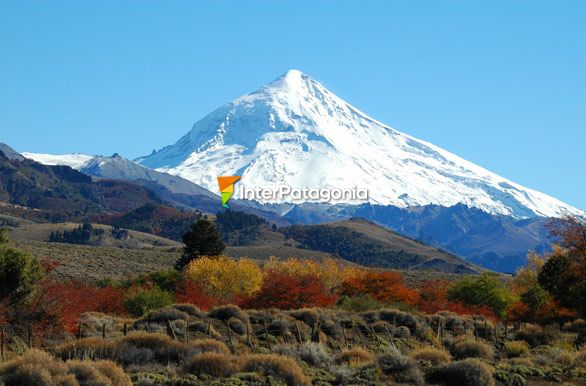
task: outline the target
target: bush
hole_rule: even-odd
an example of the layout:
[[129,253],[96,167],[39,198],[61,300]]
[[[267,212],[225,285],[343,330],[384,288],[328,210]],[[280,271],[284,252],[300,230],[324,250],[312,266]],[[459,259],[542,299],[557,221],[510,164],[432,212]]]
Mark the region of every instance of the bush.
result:
[[437,366],[442,365],[451,361],[451,357],[449,353],[443,350],[438,349],[431,347],[426,347],[414,351],[411,353],[411,357],[416,360],[428,366],[436,367]]
[[150,311],[144,318],[136,323],[145,323],[143,322],[152,323],[158,323],[156,324],[164,323],[168,321],[183,320],[188,320],[190,316],[186,313],[172,306],[168,306],[157,310]]
[[112,386],[113,385],[109,378],[108,378],[94,367],[92,361],[83,361],[74,360],[66,362],[70,373],[74,374],[77,381],[80,385]]
[[173,304],[172,307],[191,316],[198,317],[200,317],[205,316],[204,315],[200,309],[196,306],[192,304]]
[[535,347],[541,345],[546,345],[552,342],[554,338],[553,333],[551,330],[548,332],[543,329],[539,326],[535,325],[527,325],[522,329],[517,332],[515,336],[515,340],[522,340],[528,343],[531,347]]
[[255,355],[243,356],[238,359],[241,364],[241,370],[247,372],[256,372],[260,373],[264,376],[271,376],[277,380],[285,382],[289,386],[309,386],[311,383],[302,370],[293,359],[282,356],[271,354],[259,354]]
[[154,309],[158,309],[172,304],[173,298],[169,292],[164,291],[157,287],[148,288],[134,287],[129,290],[126,296],[124,303],[125,308],[132,314],[139,317]]
[[322,344],[313,342],[305,342],[300,346],[298,350],[298,354],[301,359],[307,363],[312,366],[321,367],[328,365],[332,363],[332,359],[331,355],[327,352],[325,348]]
[[53,350],[53,354],[62,360],[67,360],[106,359],[113,359],[115,356],[116,346],[116,342],[112,340],[105,340],[101,338],[85,338],[83,339],[70,341],[58,346]]
[[340,362],[347,364],[351,366],[358,366],[370,362],[374,359],[374,355],[369,351],[361,347],[352,347],[354,348],[346,349],[342,350],[340,357]]
[[508,358],[513,358],[522,356],[526,354],[529,350],[528,344],[524,341],[508,341],[504,343],[505,349],[505,351]]
[[410,329],[405,326],[399,326],[393,330],[393,335],[396,337],[403,339],[409,338],[411,334]]
[[494,352],[492,347],[487,344],[480,341],[468,340],[459,340],[454,342],[450,349],[451,354],[457,359],[475,358],[490,359],[494,358]]
[[163,364],[174,363],[178,363],[187,356],[189,348],[182,343],[175,341],[166,335],[151,333],[140,332],[131,334],[118,340],[116,354],[119,361],[125,364],[137,364],[153,362],[154,361]]
[[290,315],[297,320],[301,321],[307,325],[307,326],[312,327],[316,324],[319,319],[319,315],[318,314],[315,310],[311,309],[301,309],[299,310],[292,311],[291,310]]
[[213,308],[208,314],[209,317],[223,321],[227,321],[231,319],[231,318],[235,318],[245,322],[247,321],[247,317],[246,313],[237,306],[229,304],[230,305],[224,305]]
[[586,367],[586,348],[584,348],[576,353],[575,357],[575,361],[576,365]]
[[495,383],[491,370],[487,365],[476,359],[465,359],[467,360],[458,361],[447,364],[432,370],[428,375],[426,380],[430,383],[440,383],[446,386],[468,386],[472,385],[477,386],[493,386]]
[[392,377],[393,381],[400,383],[407,383],[420,385],[424,384],[423,374],[418,367],[416,362],[412,359],[401,354],[396,348],[378,356],[377,361],[378,365],[384,374],[386,374]]
[[228,355],[215,352],[206,352],[201,354],[192,356],[186,365],[186,370],[190,373],[199,376],[204,375],[209,375],[213,377],[228,377],[236,373],[238,369],[232,357]]
[[381,310],[379,316],[381,320],[392,324],[396,326],[406,326],[413,334],[417,333],[418,328],[419,324],[417,318],[411,314],[399,310],[393,309],[384,309],[386,310]]
[[115,363],[111,361],[103,360],[99,361],[92,362],[93,367],[97,369],[100,373],[110,380],[113,386],[133,386],[130,377]]
[[214,339],[201,339],[190,342],[189,347],[190,345],[190,353],[195,355],[205,353],[212,352],[220,354],[229,355],[230,351],[229,350],[224,343]]
[[0,365],[0,384],[7,386],[23,386],[27,385],[44,386],[52,386],[56,385],[65,386],[78,386],[78,383],[73,375],[69,374],[65,364],[57,360],[47,353],[37,350],[30,350],[20,357]]

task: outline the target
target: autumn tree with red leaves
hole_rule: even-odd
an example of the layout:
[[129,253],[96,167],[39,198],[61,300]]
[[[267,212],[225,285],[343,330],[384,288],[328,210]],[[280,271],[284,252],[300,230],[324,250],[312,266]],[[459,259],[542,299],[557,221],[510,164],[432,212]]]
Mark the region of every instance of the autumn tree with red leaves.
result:
[[308,307],[324,307],[329,306],[335,303],[338,297],[333,294],[329,293],[318,276],[305,274],[301,275],[290,275],[274,271],[270,271],[265,275],[265,279],[259,292],[245,302],[244,306],[248,308],[265,308],[296,309]]
[[339,290],[340,295],[345,296],[369,295],[373,299],[383,303],[403,302],[409,304],[417,304],[419,296],[418,292],[405,286],[401,274],[393,271],[373,271],[366,271],[353,277],[348,278],[341,283]]

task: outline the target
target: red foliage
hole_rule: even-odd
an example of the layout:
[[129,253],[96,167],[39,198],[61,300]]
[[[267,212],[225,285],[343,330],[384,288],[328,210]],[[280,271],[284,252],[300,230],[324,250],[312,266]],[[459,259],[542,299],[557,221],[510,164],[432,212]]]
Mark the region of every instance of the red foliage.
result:
[[226,303],[221,299],[208,295],[203,289],[191,280],[184,280],[177,284],[177,288],[175,294],[175,301],[179,303],[186,303],[195,305],[202,310],[206,311],[214,307]]
[[386,303],[399,302],[403,302],[409,304],[415,304],[419,301],[419,296],[418,292],[406,287],[403,282],[403,278],[401,274],[393,271],[369,271],[361,275],[346,279],[341,285],[339,291],[341,295],[352,296],[367,294],[371,296],[375,300]]
[[39,290],[31,307],[35,312],[37,323],[48,325],[60,324],[67,331],[74,332],[77,328],[80,315],[88,311],[102,312],[111,315],[122,315],[126,314],[123,304],[124,298],[124,292],[120,289],[109,287],[103,288],[74,283],[61,283],[54,281],[46,281]]
[[248,308],[265,308],[296,309],[308,307],[325,307],[334,304],[337,300],[337,296],[329,293],[317,275],[290,275],[276,271],[269,271],[266,275],[263,285],[259,293],[255,296],[242,303],[243,307]]
[[420,296],[417,305],[420,310],[426,313],[431,314],[441,311],[450,311],[462,315],[483,315],[492,320],[496,320],[497,319],[491,309],[485,306],[481,307],[465,305],[464,303],[460,302],[449,301],[447,298],[447,293],[451,283],[446,280],[425,281],[419,288],[419,292]]

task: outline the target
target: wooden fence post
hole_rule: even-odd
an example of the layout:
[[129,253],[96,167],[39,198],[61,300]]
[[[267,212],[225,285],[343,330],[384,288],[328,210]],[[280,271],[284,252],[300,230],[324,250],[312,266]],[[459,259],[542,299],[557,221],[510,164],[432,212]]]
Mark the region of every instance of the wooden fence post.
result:
[[235,350],[232,338],[231,328],[230,327],[228,321],[225,321],[225,323],[228,333],[229,342],[231,350],[232,353],[235,354]]
[[302,344],[304,342],[304,338],[303,340],[302,335],[298,325],[298,323],[299,322],[295,321],[295,326],[299,342],[299,344]]
[[32,348],[32,337],[33,333],[32,332],[32,328],[30,324],[28,324],[27,333],[28,331],[28,347],[29,349]]
[[349,346],[347,337],[346,330],[343,324],[342,325],[342,330],[343,334],[344,342],[345,347],[348,348]]
[[127,323],[124,323],[123,330],[123,335],[126,336],[128,332],[128,328]]
[[102,338],[105,339],[106,339],[106,326],[105,322],[102,326]]
[[268,327],[266,321],[267,320],[263,320],[264,330],[265,339],[267,343],[267,347],[269,348],[270,351],[272,349],[268,333]]
[[83,334],[82,327],[82,323],[80,322],[78,326],[78,339],[81,339],[82,337],[82,332]]
[[171,337],[172,339],[177,340],[177,337],[173,328],[170,321],[168,319],[166,322],[167,335]]
[[5,333],[4,326],[0,326],[0,358],[3,362],[5,359],[4,353],[5,341]]

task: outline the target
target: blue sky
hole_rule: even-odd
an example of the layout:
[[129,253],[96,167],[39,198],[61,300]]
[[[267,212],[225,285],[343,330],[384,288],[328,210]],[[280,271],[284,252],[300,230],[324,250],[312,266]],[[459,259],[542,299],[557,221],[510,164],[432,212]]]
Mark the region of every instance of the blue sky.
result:
[[164,1],[144,0],[0,1],[0,139],[20,151],[57,153],[76,152],[107,154],[118,152],[132,159],[178,140],[196,120],[233,98],[258,88],[292,67],[308,73],[344,99],[380,121],[442,147],[514,181],[552,195],[586,210],[586,1],[496,1],[258,1]]

